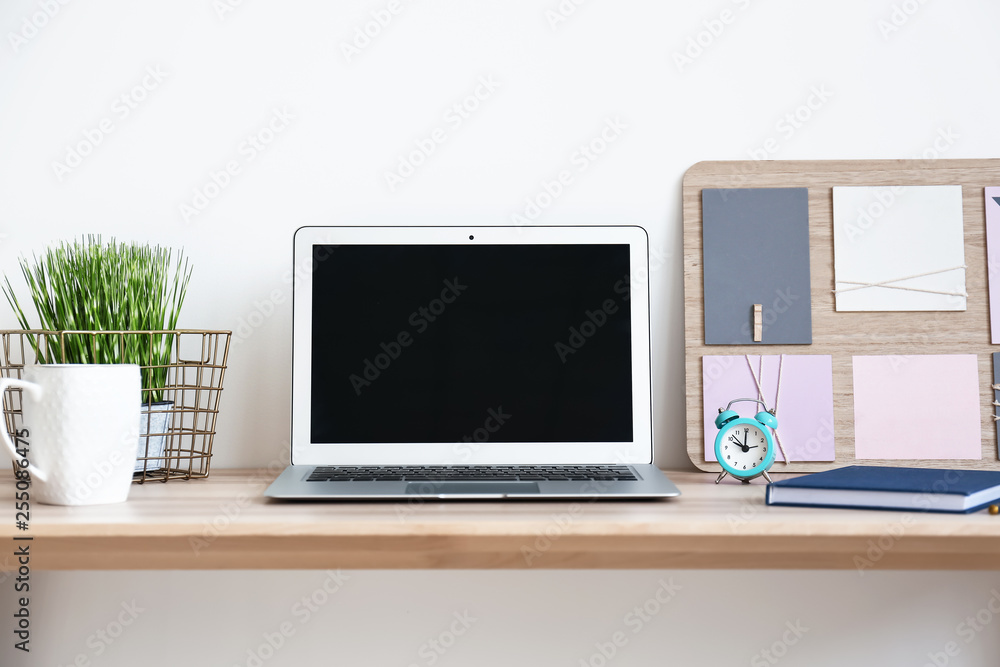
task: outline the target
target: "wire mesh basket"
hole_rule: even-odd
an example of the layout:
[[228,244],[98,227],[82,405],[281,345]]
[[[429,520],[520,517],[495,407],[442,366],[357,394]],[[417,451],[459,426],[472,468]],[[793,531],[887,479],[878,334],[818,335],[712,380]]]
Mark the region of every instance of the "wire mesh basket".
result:
[[[188,330],[152,331],[82,331],[0,330],[3,355],[0,376],[21,379],[27,366],[48,363],[140,363],[142,379],[142,408],[134,483],[208,477],[218,413],[231,335],[231,331]],[[21,390],[12,388],[3,393],[3,407],[6,429],[12,435],[23,427]]]

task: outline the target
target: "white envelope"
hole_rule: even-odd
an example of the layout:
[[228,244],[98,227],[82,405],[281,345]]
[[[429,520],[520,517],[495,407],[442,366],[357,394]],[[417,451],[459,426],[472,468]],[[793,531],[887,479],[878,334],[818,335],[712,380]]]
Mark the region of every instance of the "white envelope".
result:
[[964,236],[961,185],[936,185],[932,186],[887,186],[881,187],[839,186],[833,188],[835,299],[836,311],[966,311]]

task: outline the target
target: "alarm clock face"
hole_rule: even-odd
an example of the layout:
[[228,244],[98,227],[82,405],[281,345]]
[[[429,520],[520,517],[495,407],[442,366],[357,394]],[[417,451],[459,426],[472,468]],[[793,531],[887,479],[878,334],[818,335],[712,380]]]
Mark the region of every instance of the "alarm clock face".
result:
[[717,457],[738,476],[755,476],[767,468],[771,458],[769,455],[770,439],[764,432],[764,427],[746,423],[744,420],[738,420],[743,423],[730,424],[725,426],[719,436]]

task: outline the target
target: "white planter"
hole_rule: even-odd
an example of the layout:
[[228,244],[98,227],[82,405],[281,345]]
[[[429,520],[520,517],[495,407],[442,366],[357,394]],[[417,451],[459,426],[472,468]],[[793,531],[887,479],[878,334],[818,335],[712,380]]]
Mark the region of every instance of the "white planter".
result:
[[[161,469],[165,465],[164,456],[168,432],[172,423],[173,401],[163,401],[150,404],[143,402],[140,417],[140,432],[137,448],[137,460],[135,465],[134,472],[149,472]],[[148,460],[142,459],[149,456]]]

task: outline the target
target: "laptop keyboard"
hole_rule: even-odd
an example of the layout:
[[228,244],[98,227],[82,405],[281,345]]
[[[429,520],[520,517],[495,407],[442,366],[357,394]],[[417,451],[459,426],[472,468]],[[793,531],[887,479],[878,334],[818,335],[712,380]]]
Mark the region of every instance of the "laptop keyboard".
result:
[[367,481],[568,481],[573,480],[624,481],[637,480],[636,476],[626,465],[580,465],[576,466],[354,466],[316,467],[306,481],[328,482]]

